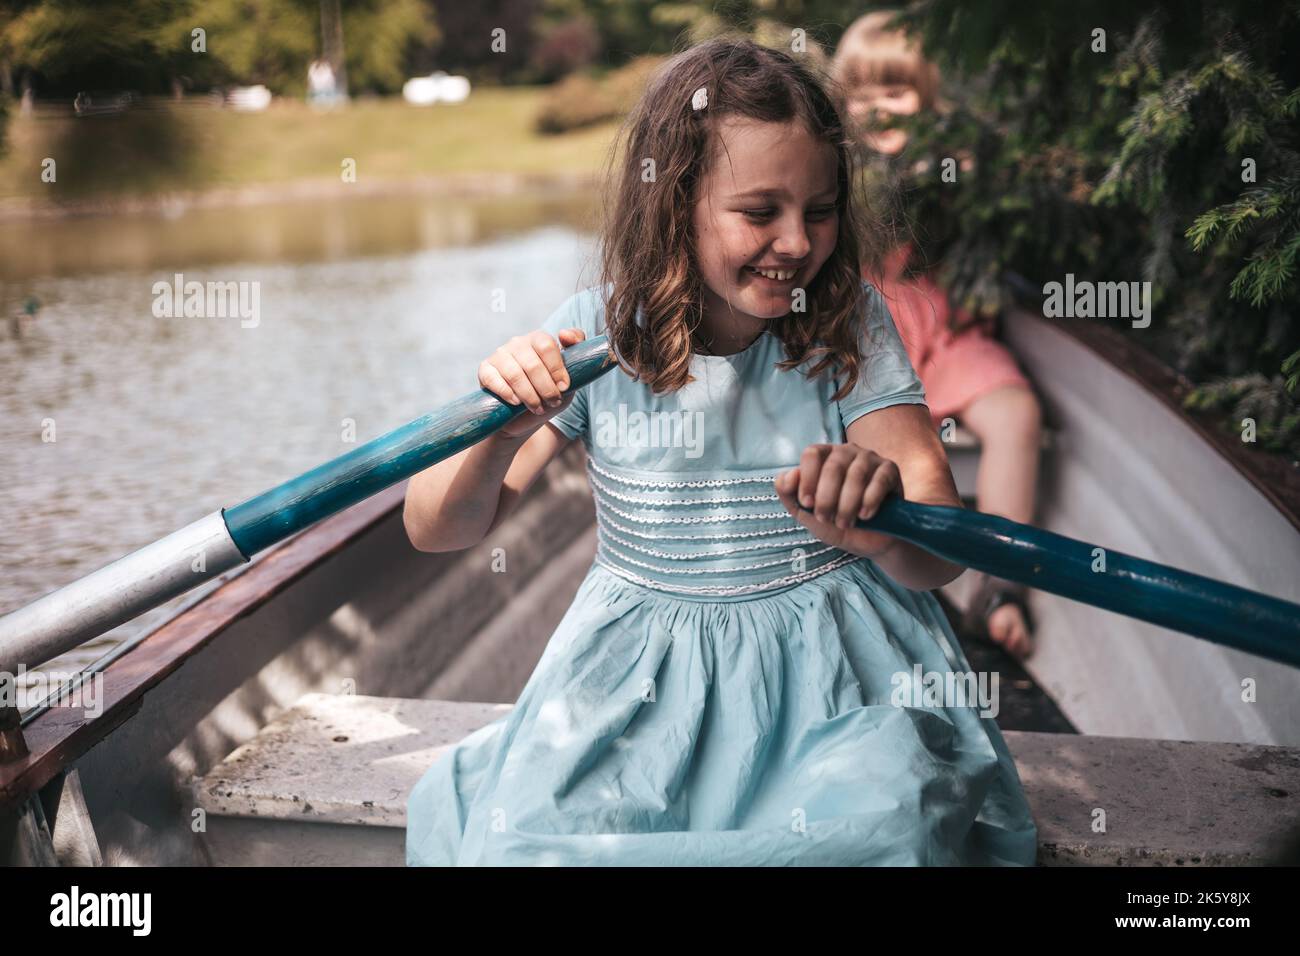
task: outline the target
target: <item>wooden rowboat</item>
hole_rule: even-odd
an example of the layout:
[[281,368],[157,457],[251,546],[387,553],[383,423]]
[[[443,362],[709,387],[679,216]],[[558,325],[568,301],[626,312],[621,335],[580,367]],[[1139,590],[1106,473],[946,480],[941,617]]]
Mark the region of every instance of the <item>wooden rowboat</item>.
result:
[[[83,865],[402,864],[406,794],[443,748],[503,713],[516,698],[591,563],[597,537],[581,446],[575,442],[551,465],[508,520],[479,546],[454,554],[424,554],[409,546],[401,521],[402,485],[388,489],[268,549],[109,664],[102,673],[102,714],[91,720],[81,710],[56,706],[24,717],[25,758],[0,764],[0,858],[10,863]],[[1044,594],[1036,594],[1041,648],[1029,668],[1082,734],[1006,732],[1039,825],[1041,863],[1205,864],[1295,861],[1300,800],[1300,673],[1286,666]],[[1300,599],[1300,536],[1289,506],[1231,464],[1157,394],[1063,327],[1020,313],[1009,321],[1008,337],[1042,392],[1055,439],[1045,467],[1043,525],[1294,600]],[[1098,804],[1110,809],[1106,834],[1079,823]],[[978,449],[954,448],[954,470],[962,479]],[[1240,700],[1246,678],[1258,691],[1252,704]]]

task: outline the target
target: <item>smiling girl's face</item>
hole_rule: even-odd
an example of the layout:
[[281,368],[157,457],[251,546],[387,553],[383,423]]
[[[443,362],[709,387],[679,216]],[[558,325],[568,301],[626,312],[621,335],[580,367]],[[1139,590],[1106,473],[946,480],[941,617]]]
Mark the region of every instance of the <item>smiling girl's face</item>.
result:
[[769,320],[789,314],[795,289],[807,289],[834,249],[838,233],[837,155],[832,145],[816,140],[800,122],[776,123],[727,116],[720,121],[713,157],[702,180],[692,214],[705,299],[704,320],[706,336],[719,345],[717,352],[739,350],[758,336]]

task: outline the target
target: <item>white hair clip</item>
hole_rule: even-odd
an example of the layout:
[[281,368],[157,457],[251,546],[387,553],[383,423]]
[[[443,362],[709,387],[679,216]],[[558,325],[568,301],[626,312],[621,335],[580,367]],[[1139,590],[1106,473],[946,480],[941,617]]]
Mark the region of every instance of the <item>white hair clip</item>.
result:
[[698,111],[704,108],[708,105],[708,94],[707,87],[701,87],[694,92],[691,103],[693,111]]

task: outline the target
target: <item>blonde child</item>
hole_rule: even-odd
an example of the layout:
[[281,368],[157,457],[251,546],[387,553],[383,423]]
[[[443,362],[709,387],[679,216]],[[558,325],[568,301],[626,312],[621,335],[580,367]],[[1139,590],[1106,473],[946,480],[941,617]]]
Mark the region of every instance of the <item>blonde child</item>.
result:
[[[833,103],[816,79],[791,57],[744,40],[718,38],[675,56],[657,76],[629,119],[603,237],[603,286],[573,295],[538,331],[506,341],[478,369],[481,386],[527,411],[493,437],[415,477],[408,486],[405,521],[415,546],[440,552],[473,546],[500,525],[548,461],[575,438],[585,445],[599,523],[596,559],[510,714],[468,736],[432,765],[408,799],[408,864],[715,865],[780,864],[1033,864],[1037,836],[1013,762],[994,720],[973,701],[932,698],[913,678],[965,674],[970,669],[932,593],[961,570],[911,545],[854,527],[891,494],[947,506],[959,503],[922,391],[879,295],[861,277],[859,214],[851,195],[851,146]],[[560,349],[605,334],[621,367],[571,394]],[[641,413],[681,430],[619,428]],[[691,427],[703,441],[680,440]]]
[[[1009,351],[994,338],[988,324],[975,322],[962,310],[953,308],[946,295],[926,276],[904,278],[904,271],[914,253],[909,245],[892,250],[872,277],[887,302],[909,356],[923,384],[934,423],[953,416],[980,438],[981,453],[976,492],[976,508],[1026,524],[1033,521],[1041,432],[1041,414],[1038,401]],[[879,10],[858,19],[845,31],[832,62],[832,75],[865,147],[884,157],[899,157],[908,143],[907,131],[888,125],[897,118],[935,109],[939,94],[939,73],[904,34],[888,26],[895,13]],[[967,623],[1020,658],[1032,653],[1032,640],[1022,586],[973,572],[977,580]]]

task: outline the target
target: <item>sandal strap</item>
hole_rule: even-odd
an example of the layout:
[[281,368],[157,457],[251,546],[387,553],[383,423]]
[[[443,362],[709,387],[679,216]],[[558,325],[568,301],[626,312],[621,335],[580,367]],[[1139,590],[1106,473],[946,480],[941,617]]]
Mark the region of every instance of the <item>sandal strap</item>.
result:
[[1023,592],[1015,589],[995,588],[989,594],[984,604],[984,616],[986,617],[999,608],[1007,604],[1013,604],[1019,607],[1023,613],[1026,609]]
[[1013,604],[1018,607],[1031,630],[1032,625],[1026,599],[1026,586],[1004,579],[993,577],[983,572],[978,572],[979,580],[968,607],[965,617],[968,626],[985,630],[988,617],[997,609],[1007,604]]

